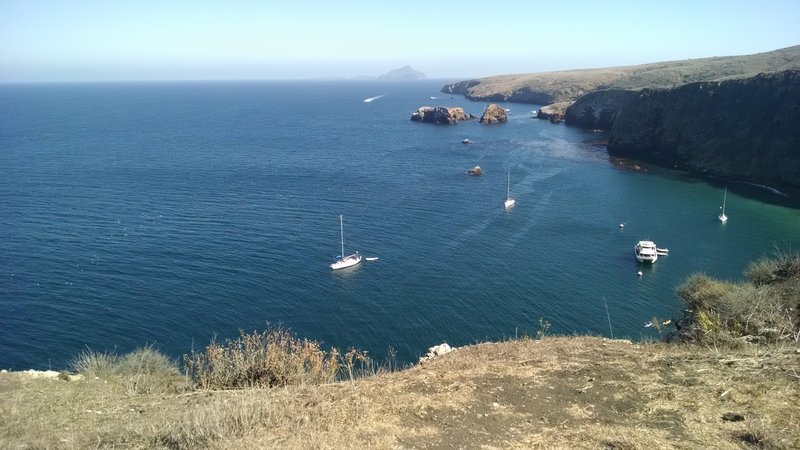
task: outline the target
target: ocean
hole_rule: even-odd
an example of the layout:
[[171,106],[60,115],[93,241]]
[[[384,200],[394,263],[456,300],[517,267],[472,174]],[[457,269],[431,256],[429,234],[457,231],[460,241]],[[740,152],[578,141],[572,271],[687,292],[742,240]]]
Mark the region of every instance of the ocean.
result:
[[[551,334],[591,334],[638,340],[659,337],[657,330],[642,327],[652,317],[677,320],[683,310],[674,288],[694,272],[739,281],[748,262],[781,249],[800,249],[800,209],[775,192],[743,184],[727,183],[727,225],[717,221],[725,184],[643,164],[641,171],[614,162],[600,144],[603,135],[531,118],[538,105],[504,104],[510,111],[508,124],[482,125],[475,120],[445,127],[409,121],[412,112],[424,105],[460,106],[479,117],[486,105],[438,92],[450,79],[419,82],[342,81],[5,84],[0,90],[0,369],[63,369],[82,349],[123,353],[150,343],[175,359],[191,351],[274,323],[329,347],[365,349],[378,361],[394,348],[400,363],[412,363],[431,346],[444,342],[457,346],[536,334],[543,320]],[[345,250],[380,259],[333,273],[328,266],[340,253],[339,214],[344,220]],[[641,239],[651,239],[671,253],[643,269],[633,256],[633,246]],[[516,208],[503,210],[508,176]],[[477,164],[486,172],[478,178],[464,173]]]

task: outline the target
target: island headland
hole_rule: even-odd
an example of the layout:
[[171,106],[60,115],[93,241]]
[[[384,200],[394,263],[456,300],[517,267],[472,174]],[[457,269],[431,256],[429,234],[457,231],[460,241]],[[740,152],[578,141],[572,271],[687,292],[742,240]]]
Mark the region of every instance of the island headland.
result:
[[619,67],[526,74],[503,75],[462,81],[444,86],[441,92],[464,95],[474,101],[518,102],[543,105],[537,117],[554,122],[565,121],[566,125],[609,132],[608,151],[615,156],[624,156],[702,175],[771,186],[795,196],[800,195],[800,45],[769,52],[742,56],[716,57]]

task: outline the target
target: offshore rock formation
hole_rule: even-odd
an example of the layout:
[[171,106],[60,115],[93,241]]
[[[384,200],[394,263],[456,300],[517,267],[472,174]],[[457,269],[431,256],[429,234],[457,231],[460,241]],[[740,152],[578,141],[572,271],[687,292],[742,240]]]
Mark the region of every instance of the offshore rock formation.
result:
[[748,79],[693,83],[672,89],[656,90],[646,89],[630,94],[607,94],[609,109],[599,113],[588,113],[590,105],[602,105],[601,97],[580,102],[585,106],[573,108],[578,123],[588,123],[594,128],[605,125],[610,116],[612,122],[608,150],[613,156],[624,156],[720,177],[750,181],[800,193],[800,71],[792,70],[777,73],[761,74]]
[[496,104],[489,104],[486,108],[484,112],[479,121],[481,123],[485,123],[489,124],[494,123],[502,123],[507,122],[508,118],[505,109],[501,107]]
[[454,124],[458,122],[476,118],[471,114],[467,115],[463,109],[459,107],[450,107],[438,106],[434,107],[428,106],[423,106],[413,113],[412,112],[411,120],[427,123],[444,124]]

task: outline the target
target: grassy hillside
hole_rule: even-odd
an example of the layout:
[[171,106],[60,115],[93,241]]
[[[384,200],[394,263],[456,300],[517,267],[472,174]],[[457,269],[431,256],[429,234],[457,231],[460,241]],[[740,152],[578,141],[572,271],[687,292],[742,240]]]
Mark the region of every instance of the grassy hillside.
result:
[[800,45],[752,55],[716,57],[664,62],[631,66],[536,73],[501,75],[460,82],[445,86],[441,91],[465,95],[470,99],[484,101],[515,101],[525,103],[548,104],[574,100],[583,94],[602,89],[616,88],[621,89],[668,88],[699,81],[718,81],[727,79],[751,77],[759,73],[800,69]]
[[239,339],[211,345],[203,352],[184,357],[190,377],[179,373],[176,366],[148,347],[122,357],[84,352],[72,364],[83,376],[38,377],[27,373],[0,373],[0,448],[176,448],[521,448],[800,448],[800,330],[797,311],[800,301],[800,255],[788,253],[755,262],[746,271],[749,282],[724,282],[696,274],[677,290],[688,311],[673,334],[654,318],[659,333],[670,333],[674,343],[653,342],[637,343],[593,337],[550,337],[543,325],[536,338],[467,346],[402,371],[367,364],[360,377],[353,368],[368,360],[362,352],[323,351],[316,343],[300,339],[279,328],[262,333],[243,333]]

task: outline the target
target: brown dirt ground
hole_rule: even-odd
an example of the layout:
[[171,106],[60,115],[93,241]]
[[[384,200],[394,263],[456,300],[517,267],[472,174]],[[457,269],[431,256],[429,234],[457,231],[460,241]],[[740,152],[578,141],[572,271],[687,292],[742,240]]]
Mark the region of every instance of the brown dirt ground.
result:
[[[133,395],[111,381],[87,380],[78,382],[32,379],[13,374],[0,375],[0,448],[422,448],[594,448],[617,449],[662,448],[800,448],[800,346],[750,347],[737,351],[659,343],[641,344],[588,337],[569,337],[481,344],[463,348],[406,370],[352,382],[262,390],[194,392],[174,395]],[[738,414],[743,420],[723,420],[726,413]]]

